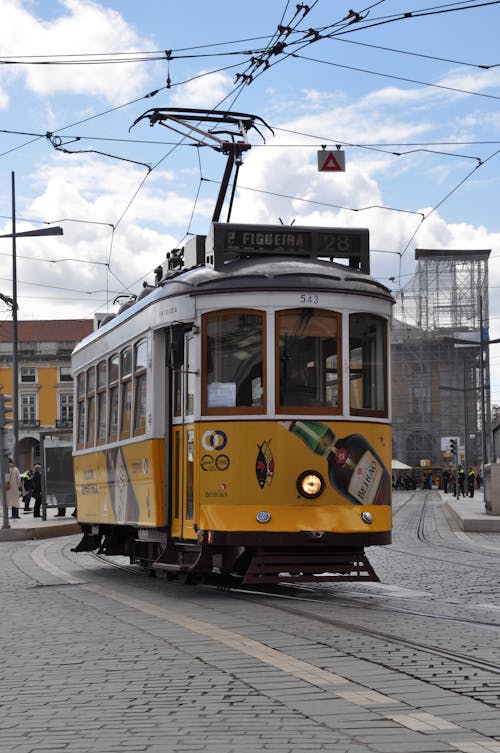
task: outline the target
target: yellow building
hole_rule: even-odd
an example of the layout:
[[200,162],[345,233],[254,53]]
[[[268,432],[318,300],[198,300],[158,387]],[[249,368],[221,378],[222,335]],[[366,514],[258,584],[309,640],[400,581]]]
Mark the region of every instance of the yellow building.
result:
[[[40,461],[40,438],[44,432],[65,429],[71,434],[73,420],[73,384],[71,376],[71,353],[75,344],[94,329],[92,320],[33,320],[18,322],[18,444],[16,462],[21,471]],[[11,321],[1,321],[0,326],[0,383],[2,392],[13,396],[13,327]],[[6,447],[11,453],[14,443],[14,432],[10,426],[6,438]]]

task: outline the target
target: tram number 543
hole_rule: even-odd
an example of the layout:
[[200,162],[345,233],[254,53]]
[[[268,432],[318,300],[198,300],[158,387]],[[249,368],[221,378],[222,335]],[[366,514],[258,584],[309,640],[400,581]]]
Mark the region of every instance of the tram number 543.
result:
[[300,303],[303,304],[319,304],[319,297],[318,295],[306,294],[301,294],[299,298]]

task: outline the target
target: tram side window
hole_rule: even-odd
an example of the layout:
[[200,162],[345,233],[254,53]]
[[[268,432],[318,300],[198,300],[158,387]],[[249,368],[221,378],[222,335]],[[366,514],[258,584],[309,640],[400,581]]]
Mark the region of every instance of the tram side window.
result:
[[97,367],[97,444],[103,444],[106,440],[106,396],[107,378],[106,361],[101,361]]
[[85,439],[85,423],[86,419],[85,404],[86,391],[85,386],[85,372],[78,374],[77,381],[77,395],[78,415],[77,438],[77,444],[78,448],[83,448]]
[[95,375],[95,368],[91,367],[87,372],[87,404],[86,408],[87,414],[87,423],[86,446],[91,448],[94,444],[95,436],[95,388],[96,384]]
[[339,356],[340,350],[340,313],[316,309],[294,309],[277,312],[276,321],[277,363],[279,363],[278,406],[283,411],[288,406],[311,409],[326,408],[331,412],[339,412],[340,401]]
[[264,332],[265,316],[261,312],[245,310],[228,310],[209,313],[203,317],[203,411],[211,413],[232,412],[250,412],[259,413],[263,411],[265,402],[264,383],[264,363],[265,343]]
[[119,355],[114,355],[109,359],[108,366],[109,392],[109,417],[108,440],[113,441],[117,439],[118,425],[118,416],[119,400],[118,393],[119,385],[118,381],[119,373]]
[[123,439],[130,437],[131,429],[132,399],[132,349],[128,348],[121,353],[121,410],[120,414],[121,418],[120,437]]
[[134,435],[144,434],[146,430],[146,405],[147,383],[147,374],[146,370],[147,364],[147,343],[145,340],[135,344],[134,376],[135,390],[134,421],[134,426],[133,431]]
[[387,326],[384,320],[368,314],[351,314],[349,320],[349,358],[350,380],[350,407],[353,414],[367,414],[387,415],[387,392],[386,388],[387,374],[386,364],[387,358],[386,338]]

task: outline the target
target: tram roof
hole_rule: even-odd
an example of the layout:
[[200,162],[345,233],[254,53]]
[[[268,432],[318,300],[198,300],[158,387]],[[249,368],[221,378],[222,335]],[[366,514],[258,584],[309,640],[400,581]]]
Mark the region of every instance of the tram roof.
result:
[[127,303],[121,307],[116,315],[112,315],[108,321],[104,320],[99,328],[82,343],[92,340],[122,324],[144,309],[158,302],[183,296],[192,297],[229,293],[303,291],[359,295],[395,302],[389,289],[369,275],[345,264],[326,260],[281,255],[277,258],[269,255],[235,259],[216,267],[202,262],[193,267],[167,271],[160,281],[158,287],[144,289],[136,301]]
[[196,295],[220,292],[236,292],[240,290],[281,290],[302,288],[328,291],[349,292],[372,295],[392,299],[389,289],[369,275],[343,264],[328,261],[282,257],[274,259],[270,257],[235,260],[217,268],[207,265],[201,265],[178,272],[167,273],[160,282],[166,297],[182,294]]

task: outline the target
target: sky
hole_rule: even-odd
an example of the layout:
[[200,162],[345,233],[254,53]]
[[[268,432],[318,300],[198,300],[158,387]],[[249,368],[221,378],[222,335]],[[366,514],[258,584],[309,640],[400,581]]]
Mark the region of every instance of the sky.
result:
[[[227,158],[205,139],[202,143],[142,116],[153,108],[214,109],[253,114],[266,123],[247,133],[251,149],[244,154],[231,216],[233,222],[369,228],[372,274],[398,294],[415,272],[415,248],[489,250],[490,339],[500,338],[500,55],[500,0],[436,4],[385,0],[353,8],[336,0],[309,0],[307,4],[280,0],[216,0],[90,2],[86,0],[0,0],[0,235],[11,233],[14,202],[17,232],[60,226],[63,237],[18,238],[16,242],[18,319],[91,318],[98,312],[116,311],[117,304],[155,280],[153,270],[194,234],[207,234]],[[323,147],[345,151],[346,172],[317,172],[317,151]],[[12,243],[6,238],[0,248],[0,294],[12,298]],[[500,405],[500,345],[490,346],[492,403]],[[0,300],[0,320],[12,317],[10,305]]]

